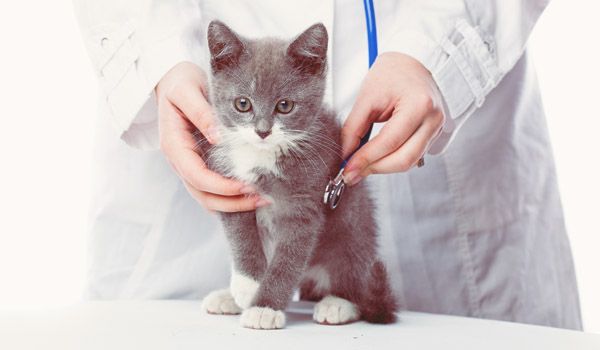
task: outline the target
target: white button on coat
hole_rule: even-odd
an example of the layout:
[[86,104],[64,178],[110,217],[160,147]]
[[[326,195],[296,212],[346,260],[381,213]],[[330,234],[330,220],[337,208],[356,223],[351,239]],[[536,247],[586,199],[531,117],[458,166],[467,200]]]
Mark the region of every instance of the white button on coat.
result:
[[[547,1],[437,0],[406,1],[375,0],[380,51],[399,51],[419,59],[431,72],[445,100],[446,124],[431,148],[425,167],[404,173],[370,178],[377,199],[382,251],[401,302],[411,310],[482,317],[579,329],[581,325],[575,275],[558,192],[554,164],[536,78],[525,48],[528,36]],[[96,194],[92,205],[88,297],[101,299],[124,298],[200,298],[210,291],[227,286],[229,275],[228,247],[218,221],[191,198],[158,149],[157,118],[153,88],[165,72],[180,61],[191,60],[206,68],[205,30],[211,19],[219,19],[250,38],[268,35],[292,37],[316,22],[323,22],[331,34],[329,100],[343,119],[348,114],[367,69],[367,49],[363,7],[361,0],[318,0],[287,2],[271,0],[234,1],[75,0],[77,13],[90,56],[100,79],[102,94],[99,106],[94,166]]]

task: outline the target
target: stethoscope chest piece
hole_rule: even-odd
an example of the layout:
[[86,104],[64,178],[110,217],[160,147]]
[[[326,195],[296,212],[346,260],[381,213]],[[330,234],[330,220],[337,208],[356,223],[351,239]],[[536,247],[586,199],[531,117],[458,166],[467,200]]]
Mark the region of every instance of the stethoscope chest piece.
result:
[[[369,61],[369,67],[371,67],[375,60],[378,52],[377,45],[377,37],[375,15],[373,0],[363,0],[365,12],[367,30]],[[351,155],[343,162],[340,170],[334,179],[330,179],[324,192],[323,203],[333,210],[338,206],[346,185],[343,180],[342,175],[346,164],[348,160],[353,155]],[[362,147],[369,139],[373,125],[371,124],[366,134],[362,137],[358,148]]]
[[341,169],[335,178],[330,180],[329,181],[324,192],[323,203],[333,210],[337,207],[340,201],[342,195],[345,189],[345,184],[342,177],[343,169]]

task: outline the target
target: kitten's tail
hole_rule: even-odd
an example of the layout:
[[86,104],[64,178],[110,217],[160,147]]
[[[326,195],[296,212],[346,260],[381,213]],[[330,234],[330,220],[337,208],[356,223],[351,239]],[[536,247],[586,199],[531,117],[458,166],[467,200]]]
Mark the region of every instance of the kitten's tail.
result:
[[385,265],[380,261],[376,261],[372,266],[370,276],[366,293],[363,296],[361,304],[359,307],[362,319],[370,323],[387,324],[396,322],[396,313],[399,309],[399,304],[394,296],[390,286]]

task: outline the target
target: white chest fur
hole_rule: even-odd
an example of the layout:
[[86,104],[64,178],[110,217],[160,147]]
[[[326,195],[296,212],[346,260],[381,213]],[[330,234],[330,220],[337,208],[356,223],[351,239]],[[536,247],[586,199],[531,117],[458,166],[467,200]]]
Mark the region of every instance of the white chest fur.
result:
[[278,157],[287,151],[290,142],[279,126],[275,124],[272,129],[272,134],[265,139],[261,139],[256,133],[253,128],[247,127],[237,127],[225,132],[226,136],[224,144],[218,150],[217,158],[228,163],[229,175],[244,181],[254,183],[259,173],[270,173],[280,177],[281,174],[277,164]]
[[250,182],[255,182],[258,172],[268,172],[279,176],[279,170],[277,167],[277,152],[269,149],[262,149],[252,146],[245,145],[247,146],[234,147],[227,150],[226,155],[230,163],[231,175],[243,181]]

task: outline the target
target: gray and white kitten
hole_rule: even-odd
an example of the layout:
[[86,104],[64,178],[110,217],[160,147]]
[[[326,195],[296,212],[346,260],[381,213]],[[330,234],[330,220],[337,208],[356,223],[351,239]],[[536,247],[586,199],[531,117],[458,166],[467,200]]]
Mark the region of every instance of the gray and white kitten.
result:
[[373,203],[364,184],[347,188],[340,206],[334,211],[322,204],[323,192],[328,180],[336,175],[340,165],[340,126],[333,113],[323,103],[326,78],[328,37],[326,27],[316,23],[290,42],[272,38],[253,40],[241,37],[221,22],[213,21],[208,28],[208,45],[210,50],[212,75],[210,99],[222,124],[221,140],[214,148],[201,140],[202,151],[210,168],[226,176],[238,179],[255,186],[262,197],[268,198],[272,204],[249,212],[227,213],[220,214],[233,254],[233,269],[230,288],[212,292],[203,300],[203,306],[210,314],[242,314],[241,322],[244,327],[263,329],[283,328],[285,324],[284,310],[299,286],[301,299],[316,301],[313,318],[321,324],[343,324],[361,319],[375,323],[393,323],[398,307],[390,288],[386,271],[376,252],[376,226]]

